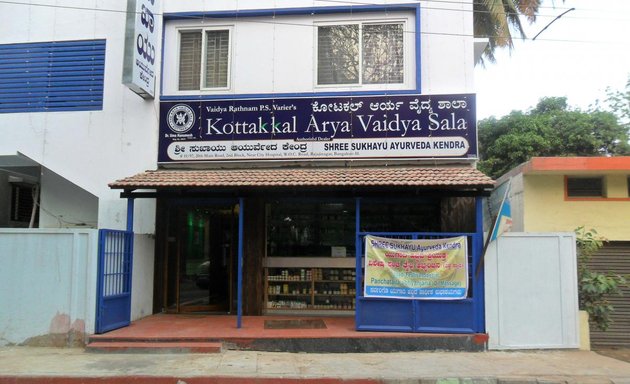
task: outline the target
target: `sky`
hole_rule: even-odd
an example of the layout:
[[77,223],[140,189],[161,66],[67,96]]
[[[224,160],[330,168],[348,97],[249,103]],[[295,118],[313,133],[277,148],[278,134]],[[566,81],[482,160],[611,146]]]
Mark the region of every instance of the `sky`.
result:
[[[528,40],[516,40],[514,48],[510,53],[506,48],[496,52],[497,60],[496,64],[486,63],[485,68],[478,65],[475,71],[475,84],[477,96],[477,118],[482,119],[492,116],[501,117],[515,110],[526,111],[535,106],[541,97],[566,96],[571,107],[586,109],[598,99],[605,100],[605,88],[623,89],[630,74],[630,0],[545,0],[542,5],[537,21],[532,25],[524,21]],[[556,17],[570,8],[576,8],[554,22],[533,41],[531,39]]]

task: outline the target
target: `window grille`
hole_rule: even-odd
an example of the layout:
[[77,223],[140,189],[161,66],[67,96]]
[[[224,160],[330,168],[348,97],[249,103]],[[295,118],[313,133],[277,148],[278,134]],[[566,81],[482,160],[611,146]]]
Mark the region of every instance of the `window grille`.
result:
[[392,84],[404,82],[404,32],[402,23],[388,24],[357,24],[326,26],[318,27],[317,70],[317,81],[319,85],[368,84]]
[[180,31],[179,81],[179,91],[194,90],[199,90],[202,88],[223,88],[228,87],[229,71],[230,40],[229,30],[208,30],[204,31]]
[[229,47],[229,31],[225,30],[212,30],[206,32],[206,52],[205,81],[204,88],[214,88],[227,87],[228,81]]
[[567,177],[567,183],[566,185],[568,197],[605,197],[603,177]]
[[370,84],[380,84],[403,83],[403,78],[404,59],[403,44],[403,31],[402,24],[380,24],[376,25],[363,25],[363,83]]
[[200,31],[188,32],[181,32],[180,39],[179,86],[179,90],[198,90],[200,85],[202,36]]
[[359,82],[359,40],[358,25],[339,25],[337,26],[329,26],[319,27],[318,32],[318,84],[355,84]]
[[26,223],[30,222],[31,217],[34,206],[33,190],[33,186],[20,185],[12,184],[11,205],[11,221]]

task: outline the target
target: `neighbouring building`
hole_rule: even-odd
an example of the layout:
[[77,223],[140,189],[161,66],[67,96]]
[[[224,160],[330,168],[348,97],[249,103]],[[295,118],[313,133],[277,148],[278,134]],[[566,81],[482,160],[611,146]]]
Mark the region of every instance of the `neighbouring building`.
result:
[[[630,157],[534,157],[505,174],[497,180],[497,186],[511,180],[510,198],[512,213],[512,230],[518,232],[570,232],[582,226],[587,230],[593,229],[608,240],[600,251],[592,257],[591,265],[595,270],[612,272],[624,275],[630,273],[630,187]],[[613,323],[608,331],[604,332],[591,328],[592,343],[596,345],[630,345],[630,309],[627,304],[627,296],[630,290],[624,287],[624,296],[609,299],[614,306]]]
[[[127,4],[61,0],[50,5],[0,4],[0,22],[7,33],[0,34],[0,200],[0,226],[52,228],[80,227],[133,230],[135,238],[130,319],[161,312],[205,312],[246,314],[329,314],[355,316],[357,329],[471,333],[484,332],[483,274],[475,273],[482,248],[482,199],[493,188],[493,181],[475,169],[477,157],[476,108],[472,68],[484,43],[473,40],[473,0],[438,4],[431,1],[382,1],[364,6],[352,2],[219,0],[215,1],[131,0]],[[362,293],[362,240],[366,234],[420,238],[467,236],[468,295],[459,301],[367,299]],[[107,286],[101,294],[116,296],[126,285]]]

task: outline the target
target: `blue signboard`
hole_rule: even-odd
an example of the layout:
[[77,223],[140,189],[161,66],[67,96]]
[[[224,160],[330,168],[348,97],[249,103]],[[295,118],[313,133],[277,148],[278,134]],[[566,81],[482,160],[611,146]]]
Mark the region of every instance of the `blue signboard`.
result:
[[476,111],[475,94],[459,94],[455,95],[436,95],[291,98],[162,102],[160,108],[159,162],[224,161],[255,160],[342,159],[413,158],[477,158]]

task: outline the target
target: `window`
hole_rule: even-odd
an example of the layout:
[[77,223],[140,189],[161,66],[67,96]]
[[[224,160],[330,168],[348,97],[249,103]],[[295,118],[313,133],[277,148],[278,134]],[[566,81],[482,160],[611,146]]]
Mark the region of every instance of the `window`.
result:
[[0,113],[80,111],[103,110],[104,73],[106,40],[83,40],[81,41],[65,41],[0,45]]
[[388,24],[356,24],[325,26],[318,27],[317,70],[317,84],[322,85],[369,84],[399,84],[404,82],[404,62],[403,23],[392,23]]
[[355,206],[353,202],[343,201],[301,202],[279,200],[268,203],[267,212],[267,255],[271,257],[331,257],[333,247],[345,248],[345,252],[349,256],[354,254],[355,237]]
[[230,31],[225,29],[221,30],[214,30],[195,31],[180,31],[179,81],[179,91],[221,88],[227,88],[229,76],[230,36]]
[[566,187],[567,197],[605,197],[604,188],[603,177],[566,177]]
[[373,201],[367,200],[362,204],[361,211],[361,231],[366,232],[441,232],[440,223],[440,200],[434,199],[415,199],[415,201]]
[[30,222],[33,209],[35,204],[33,194],[33,186],[27,185],[12,184],[11,203],[10,220],[15,222],[26,223]]

